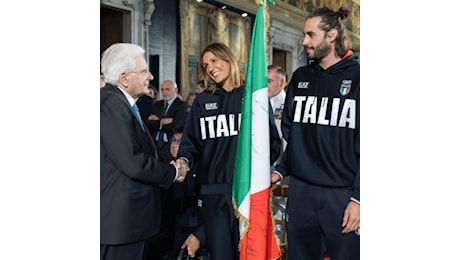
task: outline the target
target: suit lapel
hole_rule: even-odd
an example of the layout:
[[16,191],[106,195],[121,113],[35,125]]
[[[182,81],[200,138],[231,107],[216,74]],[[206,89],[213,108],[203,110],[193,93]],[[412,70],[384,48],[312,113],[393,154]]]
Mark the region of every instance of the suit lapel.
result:
[[155,159],[158,159],[158,154],[152,138],[149,133],[146,126],[142,121],[142,123],[146,131],[144,131],[138,121],[134,111],[133,110],[128,101],[124,95],[118,88],[118,87],[110,84],[106,84],[105,88],[110,91],[117,93],[117,94],[122,96],[125,103],[128,108],[131,112],[131,118],[133,122],[134,122],[136,126],[135,129],[136,133],[140,138],[144,147],[154,153]]

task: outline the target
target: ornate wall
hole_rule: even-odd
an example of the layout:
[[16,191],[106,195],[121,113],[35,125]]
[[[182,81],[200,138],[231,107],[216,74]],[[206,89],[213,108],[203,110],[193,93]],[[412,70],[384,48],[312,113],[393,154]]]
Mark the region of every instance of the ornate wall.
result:
[[196,84],[201,77],[201,71],[199,71],[199,62],[201,51],[209,44],[213,42],[222,42],[228,45],[237,58],[242,72],[246,71],[248,57],[249,53],[251,21],[249,17],[242,17],[241,15],[223,10],[215,6],[204,3],[198,3],[194,0],[182,0],[180,4],[181,28],[181,55],[182,59],[181,68],[182,95],[185,96],[189,93],[195,93]]
[[300,10],[307,14],[313,10],[323,6],[328,7],[336,11],[342,6],[348,7],[351,11],[351,15],[347,22],[347,26],[348,32],[352,40],[353,44],[353,49],[355,52],[359,52],[360,46],[360,0],[275,0],[276,4],[284,7],[288,6],[288,5]]
[[[159,35],[155,33],[158,26],[163,28],[165,21],[157,22],[159,13],[154,11],[159,8],[171,7],[173,1],[159,0],[101,0],[101,5],[122,10],[123,16],[123,41],[139,44],[146,49],[146,59],[151,55],[160,55],[159,82],[167,78],[177,78],[181,84],[181,91],[183,98],[190,92],[194,92],[196,83],[200,77],[198,66],[199,55],[202,49],[211,42],[218,41],[226,42],[239,59],[240,69],[245,73],[248,59],[251,30],[251,16],[244,18],[238,14],[227,11],[203,2],[199,3],[194,0],[179,0],[179,14],[177,14],[177,5],[174,10],[168,10],[168,19],[175,19],[175,15],[180,15],[180,22],[177,26],[181,36],[180,42],[171,35],[172,31],[168,30]],[[304,20],[307,14],[312,10],[325,5],[336,11],[341,6],[348,6],[352,11],[352,15],[347,22],[347,27],[353,43],[353,50],[358,54],[360,49],[360,0],[275,0],[275,5],[268,4],[270,20],[268,52],[268,63],[272,62],[273,50],[282,51],[286,54],[286,61],[285,68],[288,75],[305,63],[305,55],[302,45]],[[258,11],[254,0],[225,0],[220,2],[254,14]],[[175,64],[180,61],[180,75],[176,74]],[[180,45],[180,59],[176,49],[176,45]]]
[[[243,18],[238,14],[224,10],[206,3],[198,3],[194,0],[184,0],[180,2],[181,30],[181,55],[182,59],[181,68],[182,96],[195,92],[195,84],[202,77],[198,65],[200,53],[203,48],[210,43],[219,41],[227,44],[238,58],[241,71],[245,74],[249,52],[251,29],[251,21],[250,17]],[[276,0],[274,5],[268,4],[269,16],[270,21],[268,55],[268,63],[272,63],[272,55],[274,49],[286,52],[286,61],[285,68],[288,75],[292,74],[294,70],[306,64],[306,59],[303,46],[302,47],[304,21],[308,12],[322,6],[326,6],[336,11],[341,5],[346,6],[352,10],[352,15],[346,24],[353,43],[353,50],[359,53],[359,1],[355,0]],[[253,14],[258,10],[254,0],[226,0],[221,2]]]

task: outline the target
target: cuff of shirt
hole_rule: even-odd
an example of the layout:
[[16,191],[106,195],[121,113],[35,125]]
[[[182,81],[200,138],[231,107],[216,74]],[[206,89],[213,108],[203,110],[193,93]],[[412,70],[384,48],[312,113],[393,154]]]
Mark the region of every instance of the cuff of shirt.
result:
[[189,160],[185,157],[181,157],[178,159],[184,159],[182,160],[186,161],[188,167],[190,165]]
[[351,197],[350,200],[360,205],[360,201],[355,198]]
[[279,172],[275,170],[273,171],[271,171],[279,175],[280,177],[280,181],[283,180],[283,175]]
[[174,164],[172,163],[169,164],[173,166],[174,166],[175,170],[175,174],[174,183],[176,181],[178,177],[179,171],[178,167]]

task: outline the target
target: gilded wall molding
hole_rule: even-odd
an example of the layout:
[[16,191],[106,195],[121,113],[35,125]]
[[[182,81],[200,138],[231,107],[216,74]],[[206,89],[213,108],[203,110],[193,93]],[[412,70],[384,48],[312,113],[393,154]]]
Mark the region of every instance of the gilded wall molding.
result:
[[250,17],[243,17],[239,14],[221,9],[213,5],[206,3],[198,3],[193,0],[184,0],[180,2],[180,27],[181,39],[180,44],[181,48],[181,71],[180,75],[182,84],[181,85],[182,90],[181,95],[184,97],[190,93],[194,93],[196,84],[202,75],[199,69],[199,62],[201,51],[209,44],[213,42],[223,42],[230,48],[237,59],[243,74],[245,73],[248,59],[251,30],[251,24]]
[[[351,15],[346,24],[348,32],[353,44],[353,49],[359,53],[360,45],[360,0],[279,0],[275,0],[275,5],[269,4],[267,0],[268,12],[272,21],[279,21],[283,23],[287,26],[299,30],[299,34],[303,34],[303,29],[306,16],[314,9],[325,6],[330,8],[333,10],[338,10],[341,6],[345,6],[351,9]],[[257,10],[257,6],[254,0],[224,0],[223,3],[231,5],[235,7],[255,14]]]
[[191,20],[192,14],[196,8],[191,4],[193,0],[184,0],[179,2],[180,14],[181,41],[177,44],[181,44],[181,65],[180,63],[181,71],[181,76],[180,74],[182,84],[181,89],[181,96],[185,99],[189,92],[190,91],[188,62],[188,51],[190,47],[191,38],[190,40],[191,30],[190,26],[192,22]]
[[[181,42],[181,68],[182,96],[184,97],[190,92],[194,91],[195,85],[200,76],[198,69],[199,56],[201,51],[207,44],[217,41],[227,43],[239,60],[241,69],[244,75],[246,69],[251,37],[250,18],[245,20],[214,6],[203,2],[198,3],[194,0],[180,0],[180,18]],[[267,51],[270,63],[273,48],[287,51],[287,58],[286,71],[290,74],[300,66],[304,65],[305,56],[302,44],[305,18],[312,10],[322,6],[326,6],[336,11],[343,4],[352,10],[352,14],[346,25],[355,52],[359,52],[360,41],[359,30],[359,0],[276,0],[275,5],[267,3],[269,16],[268,45]],[[227,0],[221,2],[256,15],[257,6],[254,0]]]

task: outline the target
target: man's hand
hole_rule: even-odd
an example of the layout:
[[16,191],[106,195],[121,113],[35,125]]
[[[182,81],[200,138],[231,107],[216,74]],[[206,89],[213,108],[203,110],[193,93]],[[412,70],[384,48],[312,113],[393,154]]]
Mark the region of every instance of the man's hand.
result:
[[181,158],[175,161],[171,161],[172,164],[174,162],[176,166],[178,169],[178,176],[176,180],[178,182],[183,182],[185,178],[187,173],[190,169],[187,163],[184,159]]
[[176,166],[178,170],[178,175],[175,181],[180,183],[184,181],[187,173],[190,170],[186,162],[184,163],[179,161],[184,161],[183,159],[181,160],[173,161],[175,160],[170,161],[170,164]]
[[173,122],[173,118],[163,118],[162,120],[161,118],[160,124],[163,125],[167,125],[172,123]]
[[148,120],[153,120],[151,121],[158,120],[159,120],[159,117],[157,115],[153,114],[151,114],[148,118]]
[[189,256],[194,257],[196,252],[199,248],[200,246],[200,242],[197,237],[192,234],[190,234],[182,245],[181,248],[182,249],[187,247],[187,251]]
[[273,184],[281,180],[281,176],[277,173],[276,172],[272,172],[271,175],[271,184]]
[[360,227],[360,204],[357,203],[353,201],[350,201],[347,206],[344,212],[344,215],[342,224],[343,230],[342,229],[342,234],[344,234],[352,232],[356,230]]

